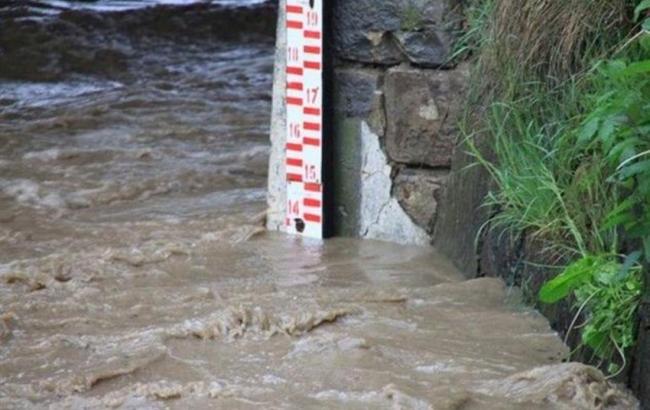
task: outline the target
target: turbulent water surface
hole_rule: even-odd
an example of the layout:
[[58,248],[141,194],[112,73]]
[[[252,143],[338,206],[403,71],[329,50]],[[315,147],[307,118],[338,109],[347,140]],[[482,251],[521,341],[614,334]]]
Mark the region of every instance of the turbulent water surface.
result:
[[124,10],[129,1],[81,3],[50,1],[40,3],[65,9],[47,18],[37,10],[9,7],[0,26],[0,356],[0,408],[146,409],[273,408],[533,409],[634,408],[631,399],[592,369],[575,364],[558,364],[567,350],[540,315],[506,302],[508,291],[495,279],[467,281],[432,250],[337,238],[322,244],[262,232],[267,160],[274,21],[272,5],[238,10],[209,4]]

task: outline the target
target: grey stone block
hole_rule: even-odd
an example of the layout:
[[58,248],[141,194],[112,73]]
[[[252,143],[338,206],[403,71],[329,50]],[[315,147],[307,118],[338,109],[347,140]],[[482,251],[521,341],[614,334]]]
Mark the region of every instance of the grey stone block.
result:
[[399,171],[399,172],[394,180],[393,191],[394,196],[405,211],[417,225],[432,233],[437,217],[438,209],[438,203],[442,197],[442,193],[445,187],[449,172],[444,170],[409,169],[407,168]]
[[346,117],[351,118],[364,118],[368,117],[372,110],[375,97],[375,93],[378,89],[380,80],[380,73],[378,70],[357,68],[340,68],[334,70],[334,110]]
[[385,141],[388,157],[398,163],[436,167],[450,167],[451,157],[456,140],[467,74],[463,68],[451,71],[421,70],[401,67],[390,69],[386,75],[384,88],[387,124]]
[[[441,50],[439,46],[434,53],[427,53],[417,45],[420,44],[424,47],[431,43],[431,37],[416,36],[409,39],[406,57],[392,33],[409,31],[434,30],[438,33],[454,24],[457,18],[453,10],[459,1],[445,0],[339,0],[334,10],[334,35],[333,42],[336,54],[339,58],[366,63],[385,65],[394,65],[407,60],[409,54],[410,58],[422,60],[434,57]],[[441,59],[436,57],[436,61]]]
[[402,61],[402,55],[389,32],[399,29],[399,15],[396,1],[350,0],[339,0],[334,10],[333,23],[333,42],[336,55],[340,58],[368,63],[389,64],[396,64]]
[[426,68],[436,68],[444,66],[448,64],[451,53],[452,43],[452,38],[448,33],[442,30],[432,29],[426,29],[422,31],[401,31],[394,34],[397,41],[402,51],[411,63]]
[[385,134],[386,123],[384,94],[380,91],[375,91],[372,104],[372,108],[370,114],[368,118],[368,124],[373,133],[377,134],[379,137],[383,137]]

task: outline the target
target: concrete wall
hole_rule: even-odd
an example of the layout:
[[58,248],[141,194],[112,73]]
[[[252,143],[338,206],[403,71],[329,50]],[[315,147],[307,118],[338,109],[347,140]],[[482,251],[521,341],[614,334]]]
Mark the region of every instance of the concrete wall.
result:
[[267,222],[267,230],[279,231],[284,228],[286,197],[285,167],[286,117],[285,103],[286,95],[286,80],[285,76],[286,68],[286,40],[285,15],[282,11],[286,9],[286,0],[279,0],[278,13],[278,19],[274,68],[273,99],[272,103],[271,132],[270,136],[272,145],[269,164],[267,201],[268,205]]
[[[336,0],[331,3],[331,35],[326,39],[333,56],[330,62],[332,115],[331,134],[326,136],[332,146],[333,161],[329,166],[331,171],[333,234],[340,236],[353,236],[424,245],[430,244],[438,219],[438,204],[447,184],[453,151],[457,141],[457,119],[461,110],[467,73],[465,69],[448,65],[454,33],[459,29],[460,15],[452,5],[458,3],[450,0]],[[284,22],[280,20],[278,37],[272,135],[273,147],[269,177],[269,229],[281,229],[284,210],[283,150],[284,144],[284,88],[283,77],[285,49]]]

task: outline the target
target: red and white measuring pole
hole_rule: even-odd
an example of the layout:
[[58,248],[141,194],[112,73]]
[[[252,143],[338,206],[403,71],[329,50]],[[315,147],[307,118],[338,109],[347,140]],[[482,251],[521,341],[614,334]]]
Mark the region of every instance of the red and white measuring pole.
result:
[[322,238],[324,217],[322,168],[323,152],[323,0],[286,0],[287,59],[286,80],[287,86],[286,107],[287,131],[286,146],[287,198],[286,227],[288,232],[314,238]]

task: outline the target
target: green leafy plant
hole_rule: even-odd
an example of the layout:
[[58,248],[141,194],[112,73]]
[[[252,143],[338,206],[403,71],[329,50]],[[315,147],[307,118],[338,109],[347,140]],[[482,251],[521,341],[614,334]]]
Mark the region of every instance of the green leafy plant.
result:
[[[562,274],[547,283],[540,291],[540,300],[549,304],[573,295],[578,314],[585,312],[586,322],[581,329],[581,340],[600,359],[609,362],[609,373],[619,373],[625,365],[625,351],[634,345],[635,337],[636,312],[642,295],[642,268],[637,261],[643,256],[650,261],[650,61],[632,50],[631,62],[620,59],[601,62],[588,80],[592,88],[584,97],[583,118],[573,137],[578,151],[603,158],[601,166],[610,173],[601,183],[610,185],[617,198],[615,207],[608,212],[603,221],[602,229],[613,229],[624,234],[629,242],[640,243],[641,249],[630,252],[622,263],[619,257],[602,254],[597,256],[587,254],[566,268]],[[614,355],[621,356],[621,366],[613,361]],[[619,242],[612,242],[613,247],[621,246]]]
[[[633,41],[625,44],[632,47],[627,59],[618,59],[597,63],[595,73],[586,80],[591,82],[591,91],[584,97],[583,120],[576,132],[576,145],[581,152],[595,153],[603,158],[603,167],[611,173],[604,182],[615,187],[618,198],[616,205],[605,217],[603,228],[621,230],[629,241],[639,243],[642,248],[629,253],[621,264],[619,257],[603,255],[596,256],[586,255],[566,268],[562,274],[547,283],[540,291],[540,301],[551,303],[573,295],[578,312],[586,311],[587,321],[582,329],[581,339],[599,358],[610,361],[610,372],[620,371],[611,359],[614,354],[621,355],[623,367],[625,363],[625,350],[631,347],[635,340],[636,313],[642,293],[642,269],[638,262],[642,256],[650,261],[650,61],[648,54],[650,50],[643,41],[647,24],[650,19],[646,18],[639,33],[631,38],[639,40],[637,48]],[[635,19],[639,19],[642,13],[650,9],[650,0],[644,0],[635,8]]]
[[629,237],[641,241],[643,254],[650,261],[650,58],[633,62],[614,60],[601,64],[597,78],[598,88],[607,92],[591,95],[589,99],[590,111],[586,117],[580,131],[578,143],[584,145],[586,149],[603,151],[605,163],[614,170],[607,182],[617,185],[626,196],[609,214],[606,221],[606,226],[623,228]]
[[[641,19],[642,13],[647,12],[650,8],[650,0],[642,0],[636,7],[634,11],[634,19],[635,21],[639,21]],[[644,18],[646,19],[642,20],[643,28],[645,29],[648,22],[648,18]]]
[[[573,328],[579,316],[584,313],[586,317],[585,322],[581,328],[581,342],[590,348],[596,357],[609,363],[608,370],[613,374],[619,372],[625,367],[626,361],[625,351],[634,345],[635,339],[635,316],[642,291],[641,266],[637,264],[639,253],[635,253],[624,262],[620,263],[617,256],[607,255],[588,255],[566,267],[562,273],[545,284],[539,295],[541,302],[552,303],[574,295],[574,307],[577,312],[571,327]],[[614,363],[613,358],[617,354],[621,359],[621,364]]]
[[[635,342],[636,316],[643,288],[643,260],[650,261],[650,48],[650,0],[588,0],[589,8],[572,0],[544,2],[545,8],[538,8],[539,2],[506,0],[476,0],[471,3],[470,28],[458,48],[460,54],[475,51],[478,55],[477,83],[472,87],[472,101],[479,106],[471,110],[466,125],[468,150],[491,174],[494,185],[485,202],[494,215],[482,228],[524,234],[560,265],[561,274],[544,284],[538,295],[543,304],[570,300],[576,316],[569,332],[579,329],[582,346],[588,347],[596,361],[612,374],[618,374],[626,365],[625,353]],[[626,27],[624,14],[632,9],[637,23]]]

